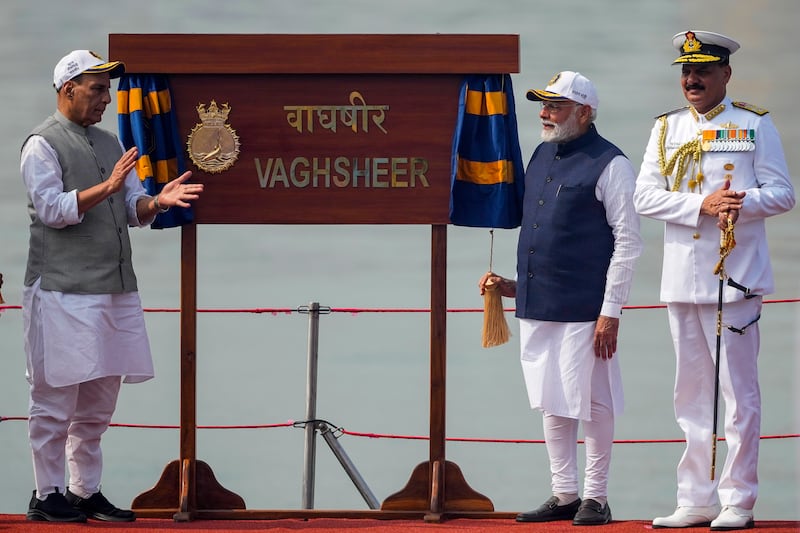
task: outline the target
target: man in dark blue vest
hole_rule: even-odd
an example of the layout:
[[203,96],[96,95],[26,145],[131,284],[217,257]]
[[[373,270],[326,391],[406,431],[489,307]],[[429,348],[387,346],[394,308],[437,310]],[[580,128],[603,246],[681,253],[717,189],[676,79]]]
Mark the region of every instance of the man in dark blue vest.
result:
[[[618,148],[599,135],[594,124],[599,101],[593,83],[578,72],[565,71],[556,75],[544,90],[529,90],[526,98],[541,102],[542,143],[536,148],[526,170],[522,225],[519,236],[516,281],[488,272],[478,284],[482,295],[487,283],[498,284],[501,295],[516,298],[516,315],[520,320],[521,362],[531,407],[543,411],[544,434],[550,462],[552,496],[539,508],[517,515],[517,522],[572,520],[574,525],[601,525],[612,521],[607,491],[615,415],[621,412],[623,401],[621,375],[616,352],[620,313],[628,298],[635,262],[642,250],[638,218],[632,203],[636,175],[630,162]],[[583,423],[586,445],[586,465],[582,501],[579,495],[577,440],[579,423]]]

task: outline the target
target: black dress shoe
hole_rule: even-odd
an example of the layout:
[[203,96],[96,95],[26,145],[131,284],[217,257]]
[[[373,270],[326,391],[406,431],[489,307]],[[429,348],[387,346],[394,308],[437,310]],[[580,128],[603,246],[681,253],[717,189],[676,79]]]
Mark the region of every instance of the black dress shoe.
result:
[[120,509],[112,504],[99,492],[93,494],[88,498],[81,498],[67,490],[65,496],[66,501],[76,509],[82,511],[88,517],[103,521],[116,522],[131,522],[135,520],[135,515],[133,511]]
[[612,519],[610,508],[608,504],[603,505],[591,498],[588,498],[583,501],[574,517],[573,525],[601,525],[608,524]]
[[518,514],[516,518],[516,522],[542,522],[573,519],[581,504],[580,498],[571,503],[564,505],[558,505],[559,500],[556,496],[552,496],[543,504],[537,509],[523,513]]
[[57,492],[47,495],[44,500],[39,500],[36,496],[36,490],[34,490],[32,496],[26,516],[27,520],[34,521],[65,522],[86,522],[87,518],[85,514],[78,510],[68,503],[63,494]]

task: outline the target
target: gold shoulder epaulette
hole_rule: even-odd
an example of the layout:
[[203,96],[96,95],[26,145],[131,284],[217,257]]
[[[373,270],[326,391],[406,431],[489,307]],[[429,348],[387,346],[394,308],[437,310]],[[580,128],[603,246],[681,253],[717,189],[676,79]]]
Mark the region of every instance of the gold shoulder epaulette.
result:
[[769,112],[767,109],[743,102],[739,101],[735,101],[731,104],[738,108],[744,109],[754,113],[761,116],[765,115]]
[[657,119],[667,116],[680,111],[688,109],[689,105],[681,107],[680,107],[667,112],[661,114],[655,117]]

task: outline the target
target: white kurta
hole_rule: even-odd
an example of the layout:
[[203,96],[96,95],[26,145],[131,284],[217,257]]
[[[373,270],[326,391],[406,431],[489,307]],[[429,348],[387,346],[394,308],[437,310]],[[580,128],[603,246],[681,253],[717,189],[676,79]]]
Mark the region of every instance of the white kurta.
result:
[[152,359],[139,295],[135,292],[119,294],[98,295],[70,294],[39,289],[40,279],[30,287],[25,287],[23,294],[23,307],[28,380],[32,383],[43,380],[51,387],[62,387],[110,376],[124,376],[126,382],[135,383],[151,379],[154,375]]
[[614,414],[620,414],[623,409],[624,401],[621,372],[617,354],[611,360],[602,360],[595,356],[593,345],[595,322],[568,323],[520,319],[521,365],[531,408],[554,415],[583,420],[591,420],[592,378],[595,364],[605,367],[612,396]]
[[[618,355],[607,361],[600,360],[594,355],[593,341],[596,322],[566,323],[520,319],[521,364],[531,407],[554,415],[590,421],[592,394],[591,386],[594,364],[606,365],[612,394],[614,413],[621,413],[623,408],[623,390]],[[605,206],[607,221],[614,235],[614,251],[609,265],[601,315],[618,319],[629,296],[635,262],[643,249],[639,231],[639,219],[633,207],[632,197],[635,186],[635,173],[628,159],[618,155],[607,165],[597,182],[596,196]]]
[[[152,378],[154,374],[151,354],[138,292],[109,295],[70,294],[40,290],[38,280],[34,285],[25,288],[23,294],[23,311],[28,380],[32,381],[41,379],[51,387],[71,385],[106,376],[125,376],[126,382],[140,382]],[[26,142],[21,155],[21,172],[37,216],[48,226],[58,228],[81,223],[83,216],[78,214],[77,191],[64,191],[57,155],[51,146],[40,136],[33,136]],[[132,171],[127,177],[125,184],[128,224],[133,227],[149,224],[153,220],[139,221],[136,212],[136,201],[146,194],[136,173]]]

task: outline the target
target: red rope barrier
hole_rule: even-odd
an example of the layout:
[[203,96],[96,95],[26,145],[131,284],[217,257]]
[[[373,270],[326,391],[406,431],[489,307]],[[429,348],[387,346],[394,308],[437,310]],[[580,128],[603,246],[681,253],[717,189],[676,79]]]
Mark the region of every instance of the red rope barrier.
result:
[[[303,428],[306,422],[289,420],[283,423],[235,425],[198,425],[197,429],[231,430],[256,429],[269,429],[291,427]],[[336,432],[348,436],[376,439],[429,440],[429,436],[372,433],[351,431],[336,426]],[[457,437],[447,437],[446,440],[452,442],[511,444],[544,444],[545,440],[525,439],[508,439]],[[612,441],[616,444],[647,444],[670,443],[683,443],[685,439],[622,439]],[[180,429],[179,425],[134,424],[110,423],[110,427],[146,429]],[[764,435],[759,438],[765,440],[800,438],[800,433],[794,434],[770,435]],[[29,417],[12,417],[0,416],[0,422],[11,421],[27,421]],[[724,441],[725,437],[720,437],[718,441]],[[334,424],[326,423],[333,428]],[[582,444],[584,440],[577,440]]]
[[[478,438],[456,437],[449,437],[445,440],[453,442],[519,444],[544,444],[545,440],[519,439],[498,439]],[[429,437],[423,436],[415,436],[383,434],[356,432],[349,431],[338,427],[338,431],[344,434],[357,437],[378,438],[401,439],[429,440]],[[667,443],[683,443],[686,439],[622,439],[612,441],[616,444],[644,444]],[[800,434],[787,434],[783,435],[775,435],[761,436],[761,440],[767,440],[795,438],[800,438]],[[725,437],[720,437],[718,441],[724,441]],[[583,439],[576,442],[583,444]]]
[[[307,309],[293,308],[198,308],[197,313],[244,313],[281,315],[279,314],[307,313]],[[357,314],[368,313],[430,313],[430,308],[356,308],[342,307],[340,308],[327,308],[328,312],[339,313]],[[657,304],[653,305],[638,305],[624,306],[622,310],[666,309],[666,304]],[[482,313],[484,308],[448,308],[447,313]],[[163,313],[175,313],[180,312],[180,308],[144,308],[144,312]],[[800,302],[800,298],[765,300],[763,304],[796,303]],[[7,310],[22,310],[22,305],[0,305],[0,312]],[[504,308],[505,312],[514,312],[516,308]]]
[[[213,429],[217,430],[222,429],[267,429],[285,427],[292,427],[294,422],[290,421],[285,423],[265,424],[235,425],[198,425],[196,429]],[[110,427],[149,429],[180,429],[180,425],[159,425],[137,424],[110,423]],[[2,417],[0,417],[0,421],[2,421]]]
[[[269,313],[273,315],[299,313],[307,313],[307,308],[248,308],[234,309],[209,308],[196,310],[201,313],[251,313],[260,314]],[[428,313],[431,309],[421,308],[406,308],[402,309],[384,308],[326,308],[326,311],[354,314],[369,313]],[[297,422],[289,421],[285,423],[269,424],[234,425],[211,425],[197,426],[198,429],[266,429],[298,426]],[[338,428],[339,433],[357,437],[417,440],[429,440],[428,436],[399,435],[353,432]],[[512,439],[451,438],[445,440],[457,442],[494,443],[524,443],[543,444],[544,440]],[[111,427],[150,429],[181,429],[176,425],[125,424],[112,423]],[[669,443],[686,442],[682,439],[654,439],[646,440],[639,439],[635,440],[613,440],[618,444]],[[452,313],[484,312],[483,308],[455,308],[446,310]],[[760,436],[762,440],[795,438],[800,438],[800,434]],[[177,308],[145,308],[144,312],[168,313],[181,311]],[[667,305],[624,306],[623,309],[664,309]],[[763,304],[786,303],[800,303],[800,298],[793,299],[767,300]],[[0,416],[0,422],[9,421],[27,421],[28,417],[8,417]],[[21,305],[1,305],[0,310],[22,310]],[[509,308],[504,311],[513,312],[515,308]]]

